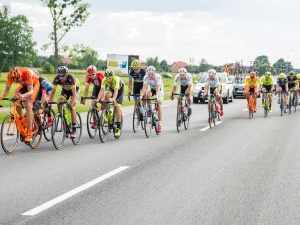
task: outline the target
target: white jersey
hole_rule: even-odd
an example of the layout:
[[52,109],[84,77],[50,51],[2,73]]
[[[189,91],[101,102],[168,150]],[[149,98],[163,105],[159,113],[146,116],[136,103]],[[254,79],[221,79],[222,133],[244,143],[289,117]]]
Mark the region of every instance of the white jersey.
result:
[[210,76],[208,76],[205,81],[205,83],[209,85],[211,87],[217,87],[219,84],[220,83],[218,75],[217,77],[216,75],[212,81],[209,77]]
[[180,85],[185,86],[190,85],[188,84],[192,84],[192,75],[190,73],[186,73],[186,78],[184,80],[180,79],[180,74],[177,74],[174,79],[174,86]]
[[151,88],[149,89],[156,89],[156,86],[159,85],[162,87],[163,85],[161,76],[159,74],[155,74],[154,78],[152,81],[148,76],[148,75],[147,73],[144,77],[143,82],[149,84],[147,85]]

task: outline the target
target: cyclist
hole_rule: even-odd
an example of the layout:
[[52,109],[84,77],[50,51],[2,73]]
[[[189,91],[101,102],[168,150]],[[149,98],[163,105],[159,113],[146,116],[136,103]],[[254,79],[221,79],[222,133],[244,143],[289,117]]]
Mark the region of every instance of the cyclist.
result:
[[284,73],[280,73],[278,77],[276,88],[276,92],[278,93],[278,103],[279,105],[280,101],[281,90],[284,96],[284,108],[285,106],[284,112],[286,113],[288,94],[288,83],[286,77]]
[[[175,93],[177,88],[177,85],[181,85],[179,87],[178,93],[183,94],[185,95],[188,102],[188,116],[192,115],[191,102],[190,96],[192,88],[192,81],[193,79],[191,74],[187,72],[188,71],[184,68],[180,68],[177,75],[175,76],[174,81],[172,92],[170,98],[172,101],[174,98],[173,93]],[[180,98],[179,96],[178,98],[178,103],[177,107],[179,106]]]
[[155,96],[157,97],[157,101],[158,121],[159,119],[158,124],[157,131],[160,132],[162,131],[162,104],[164,96],[163,90],[163,86],[162,77],[157,73],[156,72],[156,68],[153,66],[148,66],[146,70],[147,74],[144,78],[143,88],[141,92],[141,96],[144,96],[145,92],[146,94],[146,98],[150,98],[151,96]]
[[288,85],[288,89],[289,91],[292,90],[294,91],[293,96],[293,100],[292,100],[293,102],[296,96],[296,90],[298,90],[298,85],[299,87],[298,80],[296,75],[292,70],[291,72],[290,70],[289,75],[287,78]]
[[[100,72],[97,72],[97,68],[93,65],[91,65],[87,67],[87,73],[85,81],[84,98],[87,97],[90,84],[92,83],[94,84],[92,93],[92,97],[96,99],[100,91],[102,82],[104,78],[104,74]],[[91,129],[95,129],[97,124],[96,124],[94,115],[93,114],[94,121],[91,125]],[[81,104],[85,104],[85,99],[82,99]],[[94,104],[95,100],[91,103]]]
[[143,78],[144,78],[146,74],[146,70],[142,68],[141,67],[141,63],[138,59],[134,59],[131,64],[131,68],[129,72],[128,91],[128,98],[131,94],[132,90],[132,81],[133,83],[133,90],[134,106],[136,106],[138,96],[143,87]]
[[[33,102],[34,102],[40,86],[39,81],[38,74],[32,70],[27,68],[17,67],[12,67],[9,71],[7,76],[7,80],[5,89],[0,97],[0,101],[4,97],[8,95],[11,87],[12,83],[20,83],[17,87],[14,92],[13,98],[17,98],[20,100],[25,100],[25,106],[27,117],[28,122],[27,131],[27,135],[24,141],[29,144],[32,140],[33,112],[32,110],[33,106]],[[20,105],[17,109],[21,121],[23,120],[22,109]]]
[[[212,92],[215,97],[217,102],[219,102],[220,106],[220,115],[222,116],[224,115],[223,104],[222,98],[220,96],[220,92],[221,88],[220,84],[220,80],[219,76],[216,75],[216,70],[212,69],[211,68],[208,72],[208,75],[205,81],[204,94],[206,97],[207,95],[209,96]],[[210,101],[209,101],[208,102],[208,110],[210,113]],[[219,111],[218,107],[217,106],[216,111]],[[209,99],[208,97],[208,101]]]
[[62,89],[60,95],[57,102],[61,102],[68,101],[71,96],[70,104],[72,107],[71,113],[72,125],[72,131],[70,135],[71,140],[76,138],[76,113],[75,108],[76,104],[76,100],[78,97],[79,92],[80,88],[79,84],[80,84],[79,80],[73,75],[68,73],[68,68],[65,66],[59,66],[57,70],[58,75],[54,78],[52,89],[49,100],[51,102],[53,101],[54,95],[56,91],[57,85],[61,85]]
[[101,88],[97,98],[97,101],[102,100],[100,101],[106,100],[107,102],[111,98],[116,110],[116,122],[117,128],[115,131],[114,136],[117,136],[116,137],[121,135],[121,124],[122,120],[121,107],[123,100],[124,87],[124,83],[121,79],[120,77],[114,75],[114,71],[110,69],[106,69],[104,73],[105,78],[102,82]]
[[[297,74],[298,86],[299,87],[297,91],[300,92],[300,74]],[[298,104],[300,104],[300,98],[298,98]]]
[[[252,71],[249,75],[251,77],[248,77],[245,81],[245,89],[243,94],[245,95],[249,93],[252,94],[254,94],[254,98],[255,106],[254,112],[258,111],[257,110],[256,105],[257,105],[257,101],[256,97],[258,93],[259,80],[256,76],[256,72]],[[249,95],[246,96],[247,100],[247,107],[249,110]]]
[[266,91],[268,94],[269,100],[269,104],[268,111],[271,112],[272,112],[272,91],[274,87],[274,84],[273,79],[270,72],[266,72],[264,76],[260,79],[260,85],[259,90],[263,91],[262,92],[262,102],[261,106],[263,107],[265,106],[264,97]]
[[[43,77],[39,77],[39,81],[40,87],[38,91],[37,98],[36,96],[36,101],[39,101],[41,103],[41,107],[44,108],[44,103],[47,102],[48,102],[52,89],[52,83],[45,78]],[[52,124],[52,120],[50,112],[50,109],[49,112],[47,115],[48,117],[46,125],[49,126],[53,125]]]

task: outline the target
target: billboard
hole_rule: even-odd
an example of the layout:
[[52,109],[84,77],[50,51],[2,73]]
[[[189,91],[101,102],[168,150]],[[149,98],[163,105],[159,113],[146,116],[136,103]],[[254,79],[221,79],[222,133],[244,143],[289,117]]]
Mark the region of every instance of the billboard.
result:
[[122,72],[122,74],[128,74],[128,73],[130,69],[131,62],[135,59],[139,59],[139,55],[127,55],[111,54],[107,54],[107,68],[115,71],[118,70]]

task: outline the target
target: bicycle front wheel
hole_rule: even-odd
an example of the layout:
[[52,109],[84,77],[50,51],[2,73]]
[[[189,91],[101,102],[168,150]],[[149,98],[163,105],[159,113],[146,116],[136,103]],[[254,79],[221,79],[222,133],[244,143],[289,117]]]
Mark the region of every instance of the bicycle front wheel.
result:
[[[89,137],[93,139],[96,135],[98,130],[97,130],[99,125],[97,113],[98,113],[96,109],[92,108],[90,109],[89,110],[87,116],[87,129]],[[95,125],[96,123],[96,126],[93,125]],[[92,127],[93,126],[93,129]]]
[[109,132],[109,125],[108,120],[109,116],[109,112],[110,111],[106,110],[101,114],[99,121],[99,137],[101,142],[104,143],[106,140],[108,136]]
[[[185,111],[183,115],[184,124],[185,130],[187,130],[189,126],[189,124],[190,116],[187,115],[187,111]],[[188,106],[186,104],[186,110],[188,110]]]
[[158,135],[161,133],[159,132],[158,131],[158,118],[157,120],[158,116],[158,113],[156,109],[155,111],[152,115],[152,122],[155,129],[156,134]]
[[52,141],[55,148],[59,150],[63,147],[66,135],[66,129],[68,129],[66,124],[61,114],[62,113],[58,113],[56,114],[55,115],[52,124]]
[[140,110],[136,107],[134,108],[133,117],[133,131],[136,132],[137,132],[140,121],[140,112],[139,112]]
[[144,120],[144,129],[146,137],[149,138],[151,136],[152,128],[152,110],[149,108],[148,108],[145,113]]
[[289,99],[288,106],[289,114],[291,114],[292,100],[292,95],[291,97],[292,93],[290,91],[289,95]]
[[32,131],[36,133],[33,135],[32,140],[29,144],[29,146],[33,149],[37,148],[40,144],[42,139],[42,128],[40,118],[38,118],[35,114],[34,118]]
[[1,130],[1,144],[3,149],[6,154],[11,154],[14,152],[18,145],[18,142],[20,134],[15,123],[15,120],[13,115],[11,114],[7,116],[6,116],[2,123]]
[[42,124],[42,128],[44,136],[44,137],[47,141],[51,141],[52,140],[51,125],[53,125],[48,123],[48,126],[47,124],[49,116],[50,116],[50,120],[52,124],[53,122],[53,118],[54,120],[55,113],[53,109],[50,109],[49,113],[44,112],[44,113],[40,114],[43,115],[42,122],[43,120]]
[[80,114],[77,111],[76,114],[76,138],[72,139],[71,139],[73,143],[74,144],[76,145],[80,143],[81,138],[82,134],[82,122]]
[[177,109],[176,124],[177,130],[179,133],[181,129],[181,125],[183,121],[182,120],[182,109],[181,104],[180,104]]

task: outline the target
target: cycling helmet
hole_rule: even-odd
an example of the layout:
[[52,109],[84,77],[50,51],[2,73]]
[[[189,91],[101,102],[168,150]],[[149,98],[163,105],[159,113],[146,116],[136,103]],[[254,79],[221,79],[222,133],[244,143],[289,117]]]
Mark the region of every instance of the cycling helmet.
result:
[[104,73],[105,77],[109,77],[107,78],[114,76],[114,71],[111,69],[106,69]]
[[21,77],[21,72],[18,67],[13,67],[9,70],[7,78],[11,80],[13,82],[19,82]]
[[249,74],[251,78],[255,78],[256,76],[256,72],[252,72],[254,71],[250,72],[250,74]]
[[188,71],[184,68],[180,68],[178,72],[180,74],[186,74],[187,72]]
[[136,59],[132,61],[131,66],[133,69],[139,69],[141,66],[141,62],[137,59]]
[[283,78],[287,78],[286,77],[284,73],[280,73],[278,77],[281,79]]
[[150,66],[148,67],[147,68],[147,73],[155,73],[156,72],[156,68],[154,66]]
[[216,74],[216,70],[212,69],[211,68],[208,72],[208,75],[215,75]]
[[89,74],[93,74],[96,73],[97,69],[94,65],[90,65],[87,69],[87,73]]
[[57,68],[57,73],[60,74],[67,74],[68,72],[68,68],[65,66],[61,66]]
[[292,71],[290,71],[289,74],[289,76],[294,76],[296,74]]
[[265,77],[270,77],[271,75],[271,73],[270,72],[266,72],[265,75]]

